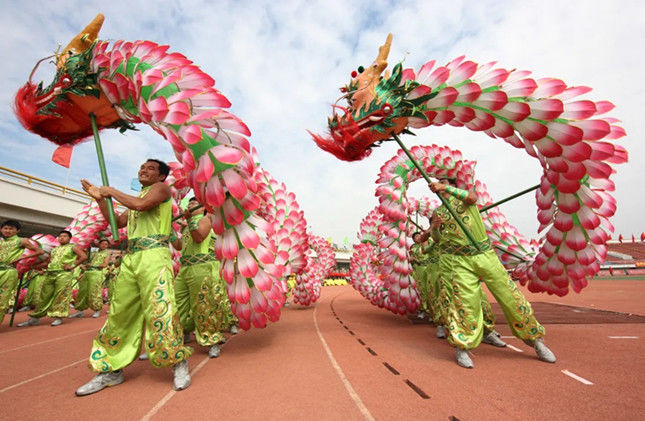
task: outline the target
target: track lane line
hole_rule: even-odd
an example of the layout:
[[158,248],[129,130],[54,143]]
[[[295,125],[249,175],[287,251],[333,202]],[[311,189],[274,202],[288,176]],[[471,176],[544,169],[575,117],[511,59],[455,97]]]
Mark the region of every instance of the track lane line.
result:
[[95,328],[93,329],[79,332],[72,334],[43,341],[14,348],[0,351],[0,355],[1,354],[18,350],[47,343],[56,341],[80,335],[91,332],[96,332],[101,328]]
[[[141,418],[141,421],[147,421],[159,411],[175,394],[180,391],[172,390],[166,394],[148,413]],[[192,376],[195,374],[209,361],[210,357],[206,357],[190,372],[191,378],[192,382]]]
[[637,339],[640,337],[636,336],[607,336],[611,339]]
[[77,361],[57,369],[48,372],[40,375],[18,383],[4,388],[0,389],[0,393],[3,393],[12,389],[23,385],[55,373],[57,372],[73,366],[81,362],[89,360],[87,356],[82,359]]
[[523,350],[520,349],[509,344],[506,344],[506,348],[507,347],[517,352],[522,353],[523,353]]
[[323,336],[319,328],[316,315],[318,306],[314,307],[313,317],[314,325],[319,338],[328,357],[332,365],[336,371],[348,393],[366,420],[375,420],[356,392],[340,367]]
[[567,370],[561,370],[562,373],[586,385],[593,385],[594,383],[575,374]]

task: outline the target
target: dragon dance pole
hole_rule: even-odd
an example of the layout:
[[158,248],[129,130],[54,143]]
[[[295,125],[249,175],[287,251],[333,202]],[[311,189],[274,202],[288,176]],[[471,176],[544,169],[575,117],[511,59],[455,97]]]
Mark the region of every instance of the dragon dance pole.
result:
[[[90,116],[99,165],[103,184],[105,186],[109,185],[106,167],[98,130],[94,113],[90,113],[89,116]],[[115,241],[119,241],[119,236],[118,231],[112,198],[106,198],[106,202],[108,210],[108,218],[112,236]]]
[[16,291],[14,303],[10,320],[9,324],[9,328],[13,326],[14,318],[17,311],[19,296],[22,287],[23,281],[22,277],[19,280],[17,291]]
[[[468,239],[477,250],[481,252],[482,251],[479,245],[470,232],[460,219],[459,219],[454,211],[450,205],[443,197],[440,193],[435,193],[457,223]],[[405,146],[398,136],[399,135],[393,134],[393,138],[399,145],[428,184],[432,183],[431,179]]]
[[516,198],[539,188],[540,184],[534,186],[522,191],[508,197],[499,201],[484,207],[480,208],[480,213],[483,213],[501,204]]
[[[188,209],[191,213],[196,210],[204,206],[200,204],[201,205],[196,206],[192,208]],[[172,223],[173,222],[182,218],[183,216],[183,214],[180,214],[172,219]]]

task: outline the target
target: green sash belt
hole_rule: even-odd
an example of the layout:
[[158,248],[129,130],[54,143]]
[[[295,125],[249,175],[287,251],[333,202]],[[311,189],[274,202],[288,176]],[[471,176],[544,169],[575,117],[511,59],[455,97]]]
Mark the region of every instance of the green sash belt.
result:
[[472,244],[454,245],[444,245],[438,246],[440,253],[450,254],[460,256],[472,256],[476,255],[481,254],[491,249],[491,244],[489,238],[482,241],[476,243],[480,246],[480,250],[477,250]]
[[129,239],[128,244],[127,252],[131,254],[141,251],[164,247],[168,247],[169,243],[169,237],[165,235],[153,235],[149,236]]
[[215,261],[216,260],[214,256],[210,254],[198,254],[194,255],[181,256],[180,261],[181,266],[188,266]]

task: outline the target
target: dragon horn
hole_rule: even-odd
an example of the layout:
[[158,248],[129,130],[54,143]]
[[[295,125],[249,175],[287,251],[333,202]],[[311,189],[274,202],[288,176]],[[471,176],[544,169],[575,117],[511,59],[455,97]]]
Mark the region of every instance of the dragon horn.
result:
[[98,34],[104,21],[104,15],[100,13],[65,47],[58,57],[57,65],[60,67],[64,64],[68,56],[78,54],[84,51],[92,45],[98,38]]
[[392,40],[393,36],[392,33],[389,33],[384,44],[379,47],[379,52],[377,57],[375,61],[376,64],[382,65],[381,71],[387,67],[387,60],[390,50]]

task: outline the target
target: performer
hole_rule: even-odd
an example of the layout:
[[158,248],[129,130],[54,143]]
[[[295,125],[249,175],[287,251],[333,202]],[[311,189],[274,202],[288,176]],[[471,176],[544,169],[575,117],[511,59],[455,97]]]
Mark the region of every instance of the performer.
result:
[[41,292],[43,283],[46,277],[45,275],[45,271],[48,261],[44,261],[38,263],[23,275],[23,278],[29,280],[28,289],[23,306],[19,311],[25,311],[36,308],[40,301]]
[[183,230],[181,239],[176,239],[173,243],[174,248],[181,251],[181,268],[175,280],[175,291],[180,318],[185,334],[194,330],[197,342],[201,346],[209,347],[208,355],[212,358],[218,357],[220,353],[219,345],[225,342],[224,332],[229,328],[228,312],[230,314],[230,304],[219,276],[219,263],[209,249],[212,234],[210,214],[206,213],[202,207],[197,208],[200,204],[195,198],[191,198],[183,215],[187,223]]
[[67,317],[72,297],[72,285],[74,281],[74,271],[76,267],[86,260],[86,254],[81,248],[71,242],[72,234],[66,230],[62,230],[57,237],[60,245],[52,250],[49,257],[49,263],[46,272],[46,277],[41,288],[40,302],[28,320],[16,326],[20,327],[38,325],[40,318],[47,316],[54,319],[50,326],[58,326],[62,324],[62,318]]
[[427,252],[429,251],[427,241],[427,236],[423,237],[421,232],[415,232],[412,236],[414,243],[411,248],[411,262],[413,269],[412,277],[416,282],[417,288],[421,302],[419,311],[416,318],[423,319],[427,317],[432,319],[434,312],[430,305],[433,297],[429,289],[429,285],[428,260],[430,257]]
[[491,247],[480,213],[476,205],[478,195],[473,191],[467,191],[457,188],[452,179],[443,179],[429,185],[433,192],[440,192],[473,235],[481,250],[477,250],[469,241],[443,204],[433,213],[433,222],[439,234],[437,246],[440,253],[439,266],[441,281],[446,283],[446,287],[452,294],[446,316],[449,333],[448,340],[456,349],[456,358],[459,365],[471,369],[474,365],[466,351],[476,348],[480,343],[484,334],[481,300],[483,293],[480,283],[480,277],[493,295],[501,307],[513,334],[534,348],[540,361],[555,362],[556,358],[543,342],[545,331],[535,318],[530,304],[519,290],[504,268]]
[[128,241],[128,253],[123,257],[119,274],[116,280],[107,321],[94,339],[89,361],[91,369],[98,374],[89,382],[76,390],[77,397],[91,394],[110,386],[118,385],[124,381],[122,369],[136,359],[139,354],[145,325],[145,348],[151,363],[157,367],[174,367],[174,390],[183,390],[191,384],[187,360],[193,350],[184,345],[182,331],[178,316],[173,285],[173,273],[169,241],[171,230],[172,207],[170,188],[163,182],[169,173],[169,166],[162,161],[150,159],[141,165],[137,176],[143,188],[138,197],[126,194],[114,188],[94,186],[86,180],[80,180],[84,190],[96,199],[103,215],[108,218],[106,198],[111,196],[129,209],[116,217],[119,228],[127,225]]
[[0,325],[2,322],[5,314],[13,302],[19,282],[18,273],[15,266],[24,250],[26,248],[35,252],[32,256],[37,256],[43,253],[39,246],[34,244],[26,238],[22,238],[17,235],[21,229],[21,225],[18,221],[12,220],[7,220],[2,223],[0,230],[2,237],[0,240]]
[[100,311],[103,306],[102,291],[105,275],[105,271],[110,259],[110,255],[107,249],[110,243],[106,238],[99,241],[99,250],[91,254],[89,264],[86,268],[79,283],[79,288],[75,304],[75,308],[78,312],[68,317],[73,318],[82,318],[84,315],[84,309],[91,308],[94,312],[92,317],[97,319],[100,315]]
[[[429,291],[429,301],[428,306],[431,310],[433,315],[433,322],[437,328],[436,336],[441,339],[447,338],[445,327],[447,324],[447,310],[452,302],[452,295],[451,288],[440,280],[439,271],[439,251],[434,240],[430,236],[434,230],[436,237],[436,224],[432,226],[432,218],[430,219],[431,227],[426,231],[420,232],[413,234],[413,240],[416,243],[422,243],[429,242],[424,249],[426,257],[426,265],[424,273],[427,279]],[[506,343],[501,340],[498,333],[494,330],[496,321],[492,308],[485,294],[481,293],[481,304],[483,320],[483,327],[484,331],[482,342],[488,344],[499,347],[505,347]]]

